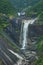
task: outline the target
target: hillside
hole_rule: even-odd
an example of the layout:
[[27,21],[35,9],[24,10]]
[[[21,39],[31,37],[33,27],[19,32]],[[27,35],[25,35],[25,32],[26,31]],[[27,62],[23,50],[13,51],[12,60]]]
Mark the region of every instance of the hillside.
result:
[[33,6],[38,2],[41,0],[9,0],[13,6],[14,7],[18,10],[16,11],[20,11],[23,10],[23,9],[28,7],[29,6]]
[[[4,65],[43,65],[43,0],[0,0],[0,51],[1,49],[0,56],[0,65],[3,65],[1,64],[5,61],[7,63]],[[16,14],[19,13],[19,16]],[[26,13],[23,15],[21,14]],[[1,60],[2,58],[2,62]],[[3,60],[4,58],[4,61]]]
[[39,17],[36,23],[40,25],[43,25],[43,13],[42,11],[39,15]]
[[40,12],[43,12],[43,0],[40,1],[34,5],[34,6],[29,9],[28,7],[28,11],[27,9],[26,13],[29,17],[30,16],[35,15],[37,16],[42,13]]
[[38,60],[34,62],[36,63],[33,65],[43,65],[43,36],[41,36],[36,46],[37,48],[38,54],[37,52],[38,58]]
[[6,14],[9,15],[9,14],[12,15],[13,13],[13,16],[16,12],[16,10],[9,1],[10,0],[0,0],[0,13]]
[[9,1],[10,0],[0,0],[0,29],[6,27],[7,26],[9,21],[9,17],[15,16],[16,18],[16,10]]

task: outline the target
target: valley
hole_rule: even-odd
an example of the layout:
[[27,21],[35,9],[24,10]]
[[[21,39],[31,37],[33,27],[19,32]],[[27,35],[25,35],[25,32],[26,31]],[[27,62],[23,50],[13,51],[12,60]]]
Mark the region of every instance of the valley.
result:
[[43,0],[17,0],[19,1],[15,0],[0,0],[0,65],[43,65]]

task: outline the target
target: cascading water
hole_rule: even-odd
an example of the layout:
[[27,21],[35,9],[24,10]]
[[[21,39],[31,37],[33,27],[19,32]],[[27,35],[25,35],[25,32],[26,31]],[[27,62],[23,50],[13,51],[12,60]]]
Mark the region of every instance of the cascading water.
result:
[[29,24],[33,24],[35,22],[36,18],[35,19],[29,20],[24,20],[23,32],[23,34],[22,32],[23,36],[22,47],[21,49],[26,49],[27,39],[28,33],[27,35],[28,31],[28,28]]
[[28,26],[30,23],[31,22],[27,22],[25,19],[24,23],[23,32],[23,42],[22,49],[25,49],[25,46],[27,42],[27,38]]

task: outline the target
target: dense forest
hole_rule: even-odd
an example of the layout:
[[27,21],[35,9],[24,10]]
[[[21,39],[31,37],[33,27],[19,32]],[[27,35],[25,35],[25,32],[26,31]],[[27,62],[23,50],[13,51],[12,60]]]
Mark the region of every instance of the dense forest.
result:
[[[35,18],[33,17],[38,17],[38,20],[35,22],[39,25],[43,25],[43,0],[0,0],[0,32],[2,32],[2,30],[6,28],[6,27],[10,25],[9,21],[10,23],[10,19],[12,19],[18,17],[16,18],[20,17],[17,15],[18,12],[25,11],[26,14],[24,15],[27,17],[33,18],[31,17]],[[33,62],[31,65],[43,65],[43,36],[40,36],[38,41],[36,45],[37,52],[39,52],[37,54],[39,59]],[[2,64],[2,61],[0,61],[0,65]],[[14,46],[13,45],[13,47],[14,47]]]

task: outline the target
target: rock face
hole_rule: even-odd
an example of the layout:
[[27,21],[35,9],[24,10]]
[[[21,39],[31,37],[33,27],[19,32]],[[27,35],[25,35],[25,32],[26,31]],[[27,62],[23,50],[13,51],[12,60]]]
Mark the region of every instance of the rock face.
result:
[[21,27],[21,19],[17,19],[15,18],[11,20],[10,20],[9,24],[11,24],[6,28],[5,32],[6,30],[6,32],[15,43],[19,45],[20,41],[20,37]]
[[[23,30],[22,21],[21,19],[12,19],[11,21],[10,19],[10,24],[5,30],[9,37],[19,46],[21,51],[22,51],[25,56],[25,60],[21,61],[21,65],[30,65],[28,64],[36,60],[37,59],[38,59],[36,51],[37,51],[35,45],[41,35],[43,35],[43,25],[31,24],[29,24],[28,29],[27,38],[27,42],[26,49],[22,50],[24,49],[21,49],[21,45],[23,44],[20,44],[20,36],[22,36],[21,31],[21,25]],[[23,23],[23,25],[24,25],[24,24]]]
[[34,24],[29,26],[29,30],[30,34],[28,34],[32,37],[38,37],[42,35],[43,35],[43,25],[39,25],[35,24],[37,25]]
[[39,37],[43,35],[43,25],[39,25],[35,24],[37,25],[33,24],[31,25],[29,25],[28,30],[27,43],[28,41],[26,48],[27,49],[31,51],[37,51],[35,45],[39,39]]

